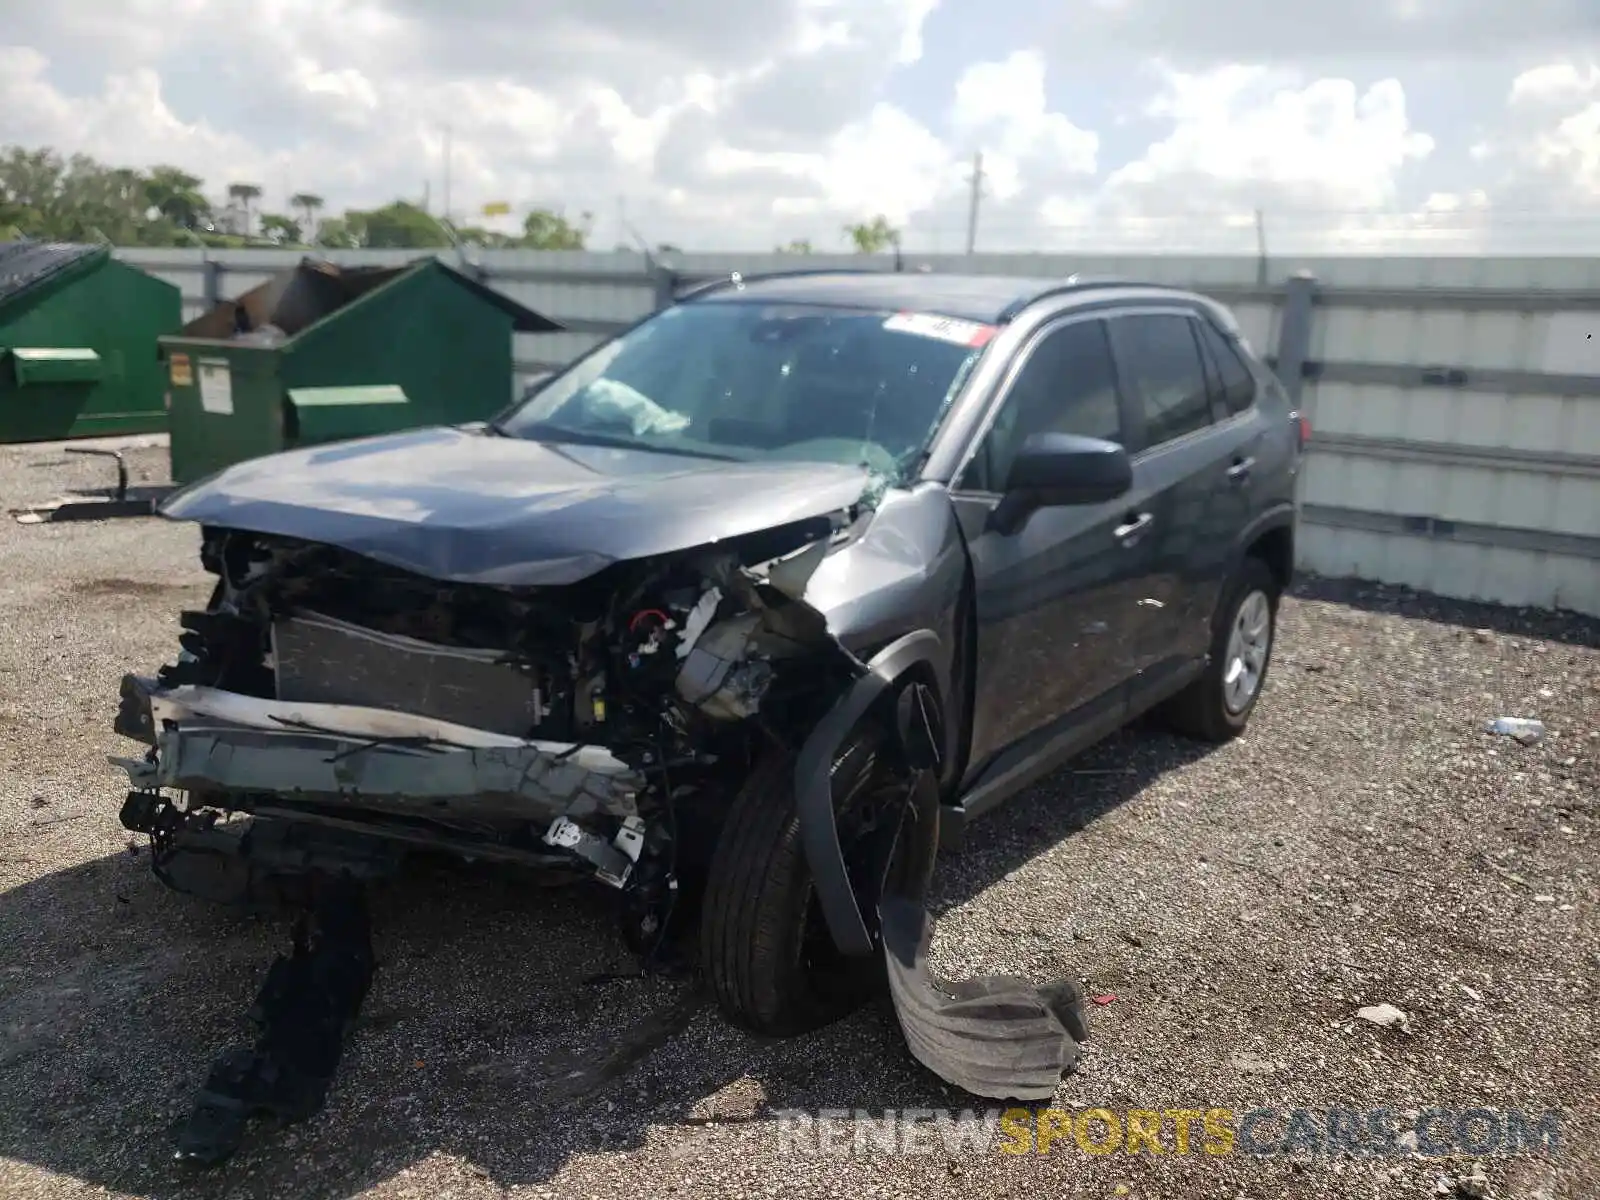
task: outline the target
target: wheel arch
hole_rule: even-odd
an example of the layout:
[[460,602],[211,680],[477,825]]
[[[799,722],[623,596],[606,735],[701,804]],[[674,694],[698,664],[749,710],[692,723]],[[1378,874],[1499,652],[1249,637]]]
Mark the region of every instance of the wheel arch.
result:
[[811,732],[799,751],[795,765],[794,795],[802,842],[818,902],[833,940],[843,955],[868,956],[876,948],[849,880],[835,822],[830,767],[849,732],[873,710],[913,686],[920,684],[946,732],[950,705],[949,652],[944,641],[930,628],[903,634],[872,657],[865,671],[843,692]]
[[1256,558],[1264,562],[1273,575],[1282,591],[1286,591],[1294,580],[1296,527],[1294,507],[1286,504],[1272,509],[1260,515],[1244,531],[1237,542],[1234,568],[1246,558]]

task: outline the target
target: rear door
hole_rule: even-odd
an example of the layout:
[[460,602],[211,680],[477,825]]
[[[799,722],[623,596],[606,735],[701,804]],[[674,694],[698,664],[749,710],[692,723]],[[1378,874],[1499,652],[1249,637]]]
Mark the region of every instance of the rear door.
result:
[[1104,505],[1037,509],[1011,534],[988,528],[988,519],[1000,500],[1010,462],[1026,436],[1036,432],[1063,432],[1122,442],[1126,436],[1126,405],[1119,394],[1104,320],[1077,316],[1046,326],[1021,353],[991,417],[951,493],[965,535],[974,571],[978,627],[971,762],[975,765],[1073,711],[1100,712],[1098,706],[1122,703],[1122,685],[1131,671],[1145,585],[1152,559],[1142,531],[1128,515],[1143,508],[1138,492]]
[[[1247,364],[1235,339],[1202,315],[1195,326],[1211,378],[1217,437],[1227,458],[1214,501],[1216,535],[1234,547],[1273,490],[1272,468],[1282,457],[1273,455],[1266,441],[1272,423],[1264,410],[1264,385]],[[1193,597],[1198,612],[1209,618],[1220,598],[1219,591],[1201,589]],[[1227,582],[1224,578],[1216,583],[1217,589]]]
[[1120,379],[1133,404],[1134,481],[1150,496],[1152,576],[1134,651],[1134,669],[1156,685],[1160,676],[1205,653],[1209,643],[1209,619],[1231,546],[1228,489],[1237,440],[1227,421],[1218,421],[1194,309],[1137,309],[1117,316],[1108,322]]

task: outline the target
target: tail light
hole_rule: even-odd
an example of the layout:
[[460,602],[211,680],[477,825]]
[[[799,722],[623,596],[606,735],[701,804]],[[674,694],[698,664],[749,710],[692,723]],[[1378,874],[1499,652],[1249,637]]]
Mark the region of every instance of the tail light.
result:
[[1296,413],[1291,415],[1296,423],[1298,449],[1303,452],[1306,448],[1311,438],[1311,424],[1308,416],[1301,413]]

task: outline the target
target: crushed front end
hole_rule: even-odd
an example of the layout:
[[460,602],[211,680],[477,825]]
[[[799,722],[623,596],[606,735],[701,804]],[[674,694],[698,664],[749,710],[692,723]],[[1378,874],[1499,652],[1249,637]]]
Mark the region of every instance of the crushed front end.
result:
[[[942,697],[948,689],[938,635],[926,628],[902,634],[862,661],[833,634],[824,615],[803,597],[834,549],[868,549],[875,536],[906,564],[904,526],[847,509],[699,547],[615,563],[572,582],[526,586],[433,578],[328,544],[216,526],[203,529],[202,563],[218,579],[205,610],[182,613],[179,657],[152,677],[125,676],[115,730],[145,746],[143,755],[113,758],[131,781],[121,821],[150,837],[154,873],[174,889],[229,903],[298,910],[293,952],[274,961],[254,1006],[257,1040],[219,1056],[178,1139],[180,1160],[214,1164],[233,1152],[250,1115],[298,1119],[319,1107],[373,972],[363,883],[391,874],[415,852],[510,864],[600,881],[618,891],[624,937],[648,964],[668,946],[680,895],[705,878],[731,802],[764,761],[792,762],[794,783],[773,799],[793,804],[822,930],[844,959],[884,954],[893,1005],[913,1055],[943,1078],[984,1096],[1042,1099],[1073,1061],[1083,1032],[1080,995],[1004,977],[951,984],[928,972],[925,892],[938,836]],[[850,731],[870,719],[890,734],[889,768],[905,782],[905,802],[840,813],[832,775]],[[873,820],[895,837],[890,860],[864,876],[847,862],[841,846],[874,842]]]
[[408,853],[423,851],[589,876],[622,891],[629,941],[656,941],[673,906],[683,845],[747,771],[761,740],[803,733],[862,666],[829,635],[822,616],[800,600],[807,579],[830,546],[848,537],[848,513],[720,546],[613,565],[574,584],[520,588],[429,579],[326,544],[218,528],[204,530],[202,561],[218,580],[206,610],[182,613],[181,654],[153,677],[125,676],[116,731],[149,747],[142,757],[114,758],[132,783],[121,817],[127,828],[151,835],[153,870],[170,887],[216,900],[258,906],[297,900],[304,880],[321,875],[369,879],[392,872]]

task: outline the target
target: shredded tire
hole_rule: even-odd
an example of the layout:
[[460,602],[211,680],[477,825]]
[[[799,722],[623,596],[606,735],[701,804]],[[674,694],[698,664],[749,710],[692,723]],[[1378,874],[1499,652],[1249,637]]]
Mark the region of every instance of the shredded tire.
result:
[[[860,1006],[885,984],[881,958],[847,959],[828,945],[818,958],[807,960],[807,926],[819,921],[793,793],[795,755],[771,750],[763,755],[731,804],[714,853],[704,895],[700,939],[701,972],[724,1014],[735,1024],[762,1035],[789,1036],[826,1025]],[[865,729],[852,736],[840,750],[831,771],[836,799],[862,781],[861,771],[871,768],[881,741],[875,733]]]

